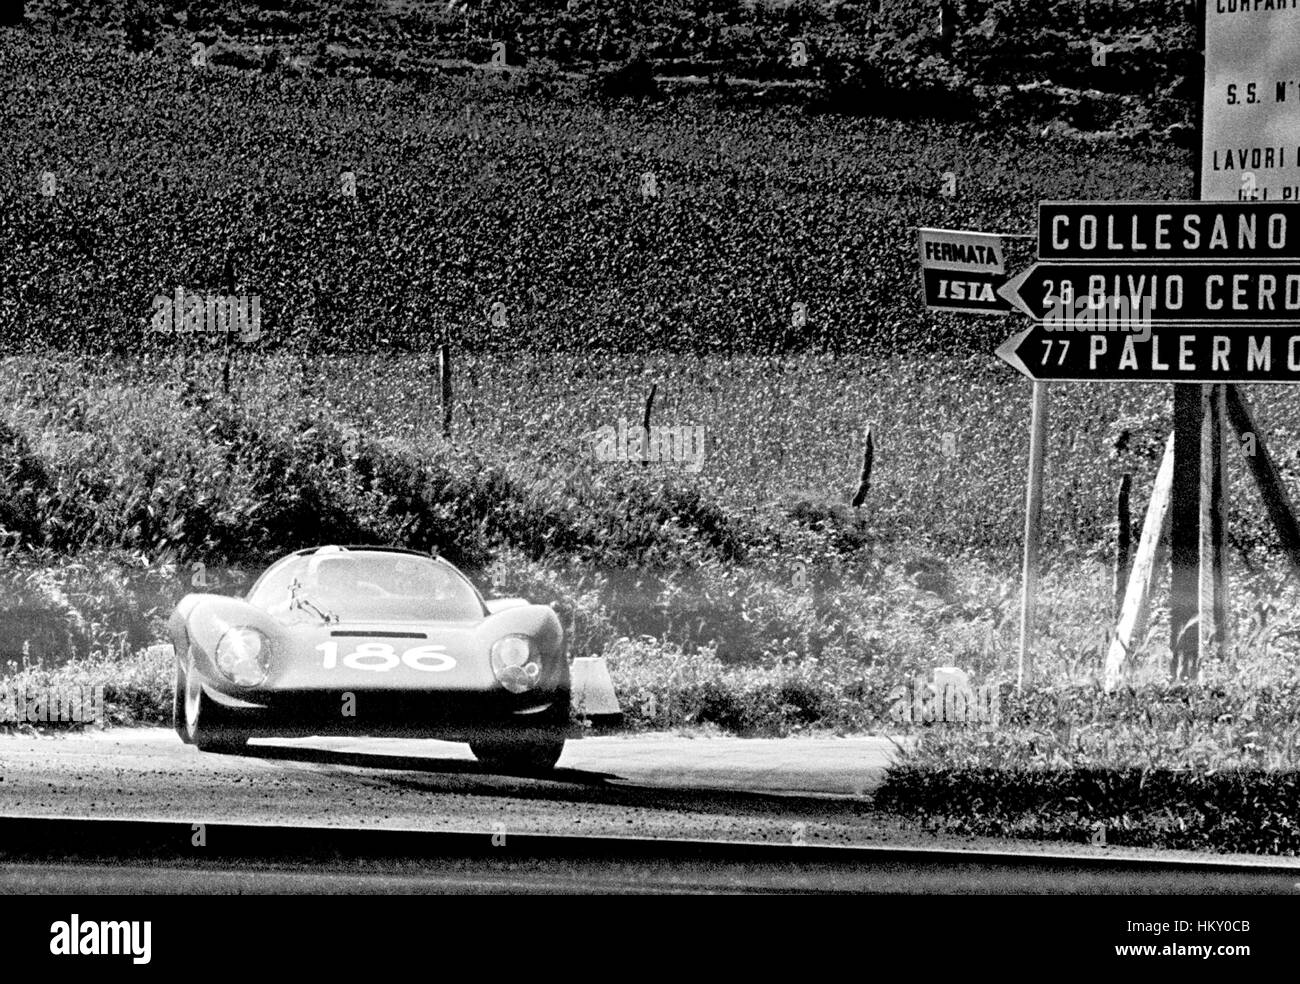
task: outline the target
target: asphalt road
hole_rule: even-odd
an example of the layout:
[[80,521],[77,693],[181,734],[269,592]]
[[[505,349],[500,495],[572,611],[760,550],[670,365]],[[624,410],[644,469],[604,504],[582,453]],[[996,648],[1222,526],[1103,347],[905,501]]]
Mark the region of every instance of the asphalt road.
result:
[[[200,753],[161,728],[41,736],[0,735],[0,826],[6,817],[168,821],[188,846],[191,825],[253,825],[252,844],[267,841],[266,825],[280,825],[300,839],[254,863],[218,864],[217,851],[100,862],[104,851],[71,863],[81,836],[73,825],[56,835],[56,851],[28,859],[14,853],[0,864],[0,891],[151,891],[186,884],[192,891],[498,891],[502,890],[711,891],[1050,891],[1255,891],[1266,876],[1266,891],[1296,891],[1300,866],[1294,859],[1244,859],[1286,870],[1200,882],[1194,871],[1128,888],[1123,876],[1096,867],[1098,859],[1223,862],[1222,856],[1025,841],[941,837],[911,823],[871,811],[870,792],[881,780],[894,744],[884,738],[758,740],[657,734],[587,738],[570,743],[556,771],[544,777],[495,774],[478,764],[462,744],[391,739],[259,740],[242,756]],[[406,866],[405,847],[369,867],[289,863],[306,837],[353,858],[345,846],[368,832],[390,838],[459,831],[475,845],[470,856],[450,854],[446,863]],[[879,856],[868,865],[812,857],[818,848],[847,847],[993,850],[1038,860],[912,862]],[[682,855],[632,858],[629,838],[739,843],[742,855],[728,863]],[[568,838],[618,838],[599,861],[558,859],[543,852],[528,860],[518,850],[531,837]],[[761,843],[770,851],[797,848],[799,861],[762,862],[752,849]],[[1048,856],[1052,854],[1080,860],[1077,872]],[[494,836],[513,848],[490,852]],[[47,841],[49,823],[41,823],[38,836]]]
[[465,744],[397,739],[346,739],[256,740],[244,756],[201,754],[166,729],[147,728],[46,736],[0,736],[0,814],[315,824],[424,829],[505,830],[521,833],[626,835],[844,844],[879,841],[865,798],[882,777],[892,743],[881,738],[760,740],[652,735],[584,738],[569,743],[556,771],[546,778],[494,774],[477,763]]
[[827,893],[939,895],[1001,894],[1174,895],[1299,895],[1300,867],[1202,872],[1166,868],[1123,871],[1110,868],[1094,869],[1052,856],[1032,855],[1027,863],[1021,858],[959,856],[953,859],[876,857],[773,862],[754,857],[725,864],[685,856],[645,862],[607,856],[578,863],[569,858],[513,860],[504,848],[492,855],[486,847],[476,859],[428,859],[415,863],[285,864],[116,862],[112,863],[0,864],[0,894],[273,894],[370,895],[439,894],[608,894]]

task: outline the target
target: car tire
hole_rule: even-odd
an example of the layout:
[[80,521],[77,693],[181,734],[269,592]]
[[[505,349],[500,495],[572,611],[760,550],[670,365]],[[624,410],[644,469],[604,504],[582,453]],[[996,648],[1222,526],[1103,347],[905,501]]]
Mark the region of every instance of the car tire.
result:
[[509,771],[542,772],[554,769],[564,749],[565,740],[562,736],[542,741],[516,742],[505,739],[485,739],[470,742],[470,747],[477,760],[484,765]]
[[226,721],[223,709],[208,697],[204,691],[198,674],[194,666],[194,657],[191,651],[188,666],[183,676],[178,672],[178,687],[184,685],[180,695],[182,716],[177,730],[183,732],[181,738],[204,752],[235,753],[245,748],[248,741],[248,735]]
[[173,693],[173,723],[174,729],[184,744],[193,744],[188,731],[185,718],[185,707],[187,680],[186,673],[181,661],[177,658],[175,669]]

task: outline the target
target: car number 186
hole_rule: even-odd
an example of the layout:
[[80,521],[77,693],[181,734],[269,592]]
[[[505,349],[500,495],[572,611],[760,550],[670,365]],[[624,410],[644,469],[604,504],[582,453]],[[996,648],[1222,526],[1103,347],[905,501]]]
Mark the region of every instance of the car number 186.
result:
[[[403,664],[412,669],[430,672],[441,672],[453,669],[457,662],[445,652],[446,646],[432,644],[407,649],[399,657],[392,646],[386,643],[369,642],[358,645],[352,652],[342,656],[342,666],[355,670],[384,672]],[[339,643],[327,642],[315,646],[316,650],[323,653],[323,668],[327,670],[336,669],[339,664]]]

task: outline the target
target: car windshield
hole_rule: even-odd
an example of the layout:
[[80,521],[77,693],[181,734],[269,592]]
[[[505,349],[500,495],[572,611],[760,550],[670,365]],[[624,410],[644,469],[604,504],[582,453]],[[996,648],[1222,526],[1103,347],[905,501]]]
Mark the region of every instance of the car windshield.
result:
[[297,597],[323,614],[335,615],[339,621],[424,621],[480,619],[484,613],[477,594],[465,578],[446,562],[418,556],[377,552],[341,551],[292,557],[271,569],[251,592],[249,602],[274,614],[288,612],[296,590]]

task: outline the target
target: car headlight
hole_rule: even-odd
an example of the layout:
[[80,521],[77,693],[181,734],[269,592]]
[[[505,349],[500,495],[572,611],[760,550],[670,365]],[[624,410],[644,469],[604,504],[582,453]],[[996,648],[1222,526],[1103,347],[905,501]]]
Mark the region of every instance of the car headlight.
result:
[[525,636],[514,635],[504,637],[493,644],[490,651],[490,662],[496,679],[505,689],[516,694],[526,692],[537,685],[541,674],[541,663],[533,651],[531,641]]
[[218,669],[234,683],[243,686],[256,686],[265,681],[268,673],[271,651],[271,641],[264,633],[252,627],[234,627],[224,633],[216,647],[215,660]]

